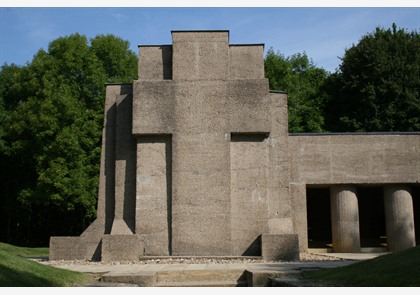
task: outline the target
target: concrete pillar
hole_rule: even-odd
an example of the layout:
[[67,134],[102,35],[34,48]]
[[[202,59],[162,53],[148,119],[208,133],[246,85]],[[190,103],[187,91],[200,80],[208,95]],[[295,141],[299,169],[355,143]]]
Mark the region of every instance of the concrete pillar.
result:
[[387,240],[388,250],[393,251],[400,251],[415,246],[414,213],[412,196],[411,195],[411,191],[409,187],[404,185],[387,185],[384,189],[384,200],[386,224]]
[[344,253],[360,252],[360,241],[359,222],[358,201],[356,193],[356,187],[352,185],[335,185],[330,188],[331,211],[332,225],[332,235],[333,251]]

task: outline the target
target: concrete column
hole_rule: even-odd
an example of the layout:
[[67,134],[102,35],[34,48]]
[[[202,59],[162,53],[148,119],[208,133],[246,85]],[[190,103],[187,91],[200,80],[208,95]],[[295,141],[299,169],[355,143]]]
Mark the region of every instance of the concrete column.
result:
[[360,252],[359,214],[358,209],[358,201],[356,193],[356,187],[352,185],[335,185],[330,188],[331,211],[332,225],[332,235],[333,251],[344,253]]
[[388,250],[393,251],[400,251],[415,246],[414,213],[412,196],[411,195],[411,191],[409,187],[404,185],[389,185],[384,187],[384,202],[385,210],[386,226]]

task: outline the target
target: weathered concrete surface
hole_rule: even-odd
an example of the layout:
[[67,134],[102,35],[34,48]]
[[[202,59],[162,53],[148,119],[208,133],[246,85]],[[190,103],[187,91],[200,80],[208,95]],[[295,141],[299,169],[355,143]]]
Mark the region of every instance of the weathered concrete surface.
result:
[[171,175],[172,171],[171,163],[172,149],[171,145],[172,141],[170,136],[142,136],[137,138],[137,154],[136,211],[136,233],[141,233],[144,239],[146,252],[143,255],[152,255],[156,256],[170,255],[171,244],[172,216],[171,218],[172,206],[172,179]]
[[297,234],[282,234],[278,235],[268,234],[263,234],[261,237],[261,241],[262,255],[263,259],[270,261],[275,261],[279,260],[288,261],[297,261],[300,259],[299,252],[299,243]]
[[163,45],[161,46],[139,46],[139,57],[140,55],[138,66],[138,76],[140,80],[156,80],[160,81],[165,79],[172,79],[172,45]]
[[388,249],[391,251],[401,251],[407,249],[416,245],[414,225],[413,202],[410,188],[406,185],[387,185],[385,188],[385,195],[384,199],[386,222],[387,239]]
[[402,134],[360,135],[355,134],[345,135],[324,135],[320,134],[313,136],[289,136],[291,183],[320,184],[334,184],[351,183],[355,184],[378,183],[420,183],[420,138],[419,134],[406,135]]
[[330,188],[331,200],[331,214],[332,226],[333,252],[349,253],[360,252],[360,243],[359,220],[357,193],[357,188],[353,185],[335,185]]
[[102,262],[121,261],[135,261],[144,255],[144,245],[142,237],[138,235],[109,235],[105,235],[102,239]]
[[306,191],[306,184],[300,184],[290,183],[290,194],[292,201],[293,219],[294,231],[298,234],[300,251],[302,252],[308,250],[308,233],[307,214]]
[[[162,214],[159,245],[169,245],[171,255],[254,255],[260,253],[259,234],[264,233],[292,233],[291,202],[288,192],[287,115],[286,94],[269,93],[267,80],[263,76],[263,49],[262,45],[248,46],[229,46],[227,31],[211,32],[173,32],[173,79],[169,81],[146,79],[140,79],[134,83],[133,122],[133,134],[141,138],[145,136],[165,136],[170,134],[170,154],[165,157],[171,168],[170,177],[164,178],[161,172],[152,173],[160,176],[160,187],[166,187],[165,181],[171,183],[172,194],[153,192],[154,198],[160,198]],[[144,228],[144,224],[155,223],[155,213],[147,214],[141,196],[138,192],[138,206],[137,230],[137,234],[150,235]],[[151,166],[142,172],[141,156],[137,155],[138,171],[142,176],[138,179],[138,191],[150,186],[140,179],[148,179],[145,175],[151,175]],[[151,237],[145,239],[147,253],[156,253]],[[164,163],[152,155],[150,162],[163,167]],[[245,58],[252,59],[248,65],[239,65]],[[164,204],[164,194],[167,194],[169,207]],[[165,228],[165,215],[169,219]],[[170,239],[163,241],[169,232]],[[147,244],[154,249],[149,251]]]

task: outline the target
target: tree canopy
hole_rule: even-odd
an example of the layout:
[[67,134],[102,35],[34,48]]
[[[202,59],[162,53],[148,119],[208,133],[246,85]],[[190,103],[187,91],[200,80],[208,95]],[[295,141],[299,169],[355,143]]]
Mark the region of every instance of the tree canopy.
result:
[[78,235],[95,216],[98,184],[105,87],[105,82],[132,82],[137,77],[137,57],[129,48],[129,43],[112,35],[100,35],[90,40],[82,35],[75,34],[59,38],[50,43],[47,51],[40,49],[32,61],[24,66],[2,65],[0,75],[0,121],[5,128],[0,129],[1,191],[1,221],[3,230],[0,237],[3,241],[21,244],[48,243],[49,235],[72,234]]
[[279,90],[288,92],[288,110],[289,132],[323,132],[324,119],[321,109],[325,95],[321,92],[321,87],[328,75],[327,71],[317,67],[309,57],[305,53],[301,54],[299,53],[286,57],[279,52],[275,53],[270,47],[265,58],[265,74],[269,81],[269,86],[271,90]]
[[398,29],[394,23],[391,29],[376,28],[375,32],[363,36],[359,42],[346,50],[338,71],[330,76],[324,87],[329,96],[329,100],[325,104],[326,129],[332,131],[420,131],[420,36],[417,31],[409,32],[403,29]]

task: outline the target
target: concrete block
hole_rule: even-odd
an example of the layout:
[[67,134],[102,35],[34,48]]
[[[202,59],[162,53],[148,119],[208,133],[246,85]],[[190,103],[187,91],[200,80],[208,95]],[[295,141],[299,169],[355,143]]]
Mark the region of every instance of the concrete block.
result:
[[113,272],[105,274],[101,277],[102,282],[109,283],[130,284],[134,284],[140,287],[154,287],[156,284],[156,272],[152,271],[148,272],[143,272],[140,274],[133,274],[121,273]]
[[264,260],[273,261],[296,261],[300,259],[299,250],[298,234],[281,234],[277,235],[271,234],[263,234],[261,237],[262,252],[262,256]]
[[88,237],[51,237],[49,247],[49,260],[101,260],[101,240],[94,236],[90,236]]
[[102,242],[102,261],[106,262],[115,261],[135,261],[139,260],[139,257],[143,256],[144,250],[144,243],[142,237],[138,235],[104,235]]

